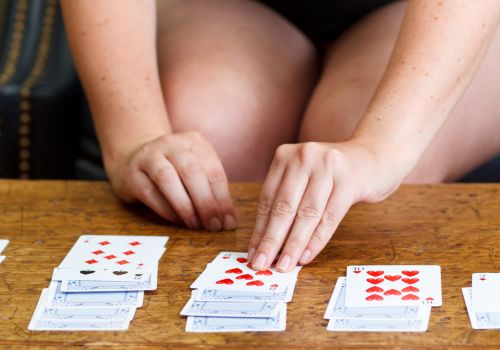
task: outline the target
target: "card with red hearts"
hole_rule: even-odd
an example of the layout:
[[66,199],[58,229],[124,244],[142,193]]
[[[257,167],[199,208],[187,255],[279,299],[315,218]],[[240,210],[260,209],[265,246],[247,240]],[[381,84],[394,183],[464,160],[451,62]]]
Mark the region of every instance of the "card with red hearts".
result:
[[500,296],[500,273],[472,273],[472,308],[474,312],[500,313],[500,304],[499,300]]
[[351,307],[386,306],[398,306],[419,305],[442,306],[441,283],[441,275],[440,266],[432,265],[364,265],[362,266],[348,266],[347,270],[346,293],[345,305]]
[[276,271],[274,267],[263,271],[254,271],[247,259],[247,253],[222,252],[213,260],[193,283],[191,289],[212,289],[255,292],[264,291],[278,293],[285,290],[287,286],[296,281],[298,272],[300,267],[289,273],[281,273]]

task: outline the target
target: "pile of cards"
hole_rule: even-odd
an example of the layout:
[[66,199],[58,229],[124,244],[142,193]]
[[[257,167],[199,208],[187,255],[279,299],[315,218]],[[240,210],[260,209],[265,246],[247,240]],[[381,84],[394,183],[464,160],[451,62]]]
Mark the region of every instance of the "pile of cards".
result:
[[186,332],[232,332],[255,331],[281,331],[286,329],[286,304],[291,301],[300,268],[295,268],[291,273],[281,273],[276,271],[274,267],[264,271],[254,271],[247,259],[247,253],[227,252],[222,252],[209,264],[191,286],[192,290],[191,298],[182,310],[181,315],[187,316]]
[[[0,239],[0,254],[1,254],[7,245],[8,245],[9,241],[9,240],[4,239]],[[0,263],[4,261],[5,260],[5,256],[4,255],[0,255],[0,259]]]
[[462,288],[462,291],[469,317],[473,329],[500,329],[500,273],[474,273],[472,276],[472,288]]
[[142,306],[145,290],[155,290],[157,286],[158,263],[165,250],[168,237],[89,235],[82,235],[78,240],[59,266],[55,269],[48,290],[44,288],[28,328],[33,330],[124,330],[128,328],[137,308]]
[[439,266],[429,266],[407,265],[402,266],[376,265],[374,266],[347,266],[347,277],[342,277],[338,279],[324,317],[329,320],[327,330],[332,331],[402,332],[422,332],[427,330],[431,310],[431,306],[442,306],[441,285],[441,274]]

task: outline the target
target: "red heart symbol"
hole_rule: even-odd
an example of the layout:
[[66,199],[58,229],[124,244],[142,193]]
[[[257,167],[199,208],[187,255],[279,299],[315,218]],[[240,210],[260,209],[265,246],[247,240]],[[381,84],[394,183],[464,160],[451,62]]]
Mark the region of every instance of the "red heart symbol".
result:
[[251,269],[252,268],[251,263],[248,263],[246,266]]
[[384,295],[401,295],[401,292],[395,289],[391,289],[384,292]]
[[228,259],[230,257],[226,255],[221,258],[225,259]]
[[424,300],[432,300],[430,301],[434,300],[432,297],[429,297]]
[[247,259],[242,257],[238,257],[236,260],[241,263],[246,263],[248,260]]
[[481,281],[485,281],[487,279],[483,277],[480,278]]
[[399,275],[388,275],[384,276],[385,278],[386,279],[393,282],[398,280],[402,277]]
[[253,276],[249,274],[242,274],[244,275],[240,275],[235,278],[239,280],[241,279],[250,280],[254,279],[253,278]]
[[277,288],[278,286],[278,284],[273,284],[269,287],[273,288]]
[[377,294],[372,294],[365,298],[365,300],[370,301],[375,301],[373,300],[380,301],[384,299],[382,296],[381,296]]
[[265,283],[259,280],[256,280],[246,283],[246,285],[251,286],[263,286],[264,284]]
[[420,272],[416,270],[409,271],[407,270],[403,270],[405,271],[402,271],[402,275],[403,274],[407,276],[412,277],[418,274]]
[[413,286],[408,286],[404,288],[403,287],[402,292],[406,293],[409,292],[419,292],[419,289]]
[[378,284],[384,281],[384,279],[382,278],[368,278],[367,281],[372,284]]
[[223,279],[216,282],[216,284],[225,284],[230,285],[234,283],[231,279],[227,278],[228,279]]
[[273,274],[271,270],[263,270],[265,271],[260,271],[256,272],[256,275],[264,275],[268,276]]
[[403,295],[402,300],[419,300],[419,297],[413,294],[408,294],[404,296]]
[[353,272],[357,274],[358,274],[362,271],[358,270],[354,270]]
[[383,274],[385,272],[383,271],[375,271],[369,270],[371,271],[367,271],[367,275],[368,274],[374,277],[377,277]]
[[378,293],[383,292],[383,289],[377,286],[374,286],[369,288],[365,291],[368,293]]
[[419,281],[419,279],[417,278],[404,278],[401,280],[405,283],[409,284],[413,284]]
[[226,270],[225,272],[229,274],[233,273],[236,274],[241,274],[243,271],[241,269],[237,268],[233,268],[233,269]]

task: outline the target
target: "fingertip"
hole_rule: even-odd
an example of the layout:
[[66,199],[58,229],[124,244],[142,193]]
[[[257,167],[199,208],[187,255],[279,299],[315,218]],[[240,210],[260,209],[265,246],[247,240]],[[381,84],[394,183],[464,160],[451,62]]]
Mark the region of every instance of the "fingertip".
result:
[[227,214],[224,216],[223,225],[224,230],[232,230],[236,229],[236,221],[233,215],[229,214]]
[[301,265],[305,265],[309,263],[311,259],[312,255],[312,253],[310,249],[306,249],[303,253],[301,257],[299,258],[299,262]]
[[252,261],[255,255],[256,249],[254,247],[250,247],[248,250],[248,261]]

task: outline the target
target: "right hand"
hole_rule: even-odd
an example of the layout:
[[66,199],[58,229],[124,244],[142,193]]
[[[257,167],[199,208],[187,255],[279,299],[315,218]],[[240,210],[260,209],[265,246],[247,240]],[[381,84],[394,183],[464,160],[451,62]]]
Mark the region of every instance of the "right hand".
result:
[[229,192],[228,181],[221,163],[214,149],[204,137],[197,132],[164,135],[137,147],[126,155],[114,161],[107,161],[106,168],[113,189],[120,198],[127,202],[141,201],[166,220],[177,223],[182,222],[192,229],[199,229],[203,228],[213,231],[218,231],[222,229],[230,230],[236,227],[234,206]]

